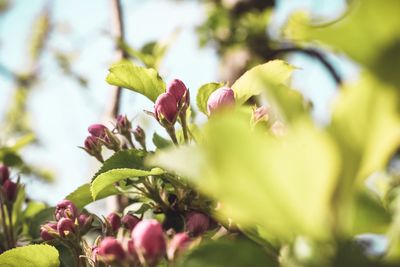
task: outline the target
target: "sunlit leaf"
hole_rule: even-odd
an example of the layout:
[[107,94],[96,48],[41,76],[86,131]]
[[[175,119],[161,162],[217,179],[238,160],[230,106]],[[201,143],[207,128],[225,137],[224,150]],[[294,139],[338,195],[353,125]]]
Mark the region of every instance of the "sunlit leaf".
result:
[[110,67],[108,75],[106,79],[108,83],[113,85],[123,87],[132,90],[145,96],[154,102],[159,95],[165,91],[166,86],[156,70],[149,68],[142,67],[138,66],[125,62],[123,63],[116,64]]
[[14,248],[16,249],[9,250],[0,255],[0,266],[9,267],[20,267],[24,266],[35,267],[58,267],[60,263],[59,262],[59,255],[57,249],[51,246],[47,245],[29,245],[29,246]]
[[[94,201],[95,201],[92,196],[92,194],[90,190],[91,185],[90,183],[86,183],[79,187],[65,198],[73,202],[78,208],[82,208]],[[113,186],[111,187],[105,188],[98,196],[97,194],[96,200],[99,200],[112,195],[118,194],[120,192]]]
[[202,85],[198,90],[198,92],[196,98],[197,106],[201,112],[202,112],[207,115],[208,114],[207,109],[207,103],[208,99],[212,92],[213,92],[217,89],[224,86],[224,83],[209,83]]
[[314,128],[308,120],[299,122],[292,127],[286,136],[281,139],[277,139],[265,133],[251,131],[248,122],[230,114],[230,116],[211,120],[207,126],[203,146],[199,149],[189,147],[159,154],[152,159],[152,163],[157,163],[166,169],[173,170],[192,179],[203,191],[216,198],[221,202],[222,212],[235,221],[244,225],[259,225],[273,235],[283,238],[292,236],[296,234],[306,234],[316,236],[327,234],[326,230],[329,213],[330,200],[338,169],[338,160],[335,148],[328,135]]
[[98,195],[102,193],[105,190],[109,190],[110,187],[114,187],[114,183],[130,178],[154,175],[159,175],[165,172],[159,168],[155,168],[149,171],[134,169],[114,169],[101,174],[93,181],[90,189],[92,193],[93,199],[97,199]]

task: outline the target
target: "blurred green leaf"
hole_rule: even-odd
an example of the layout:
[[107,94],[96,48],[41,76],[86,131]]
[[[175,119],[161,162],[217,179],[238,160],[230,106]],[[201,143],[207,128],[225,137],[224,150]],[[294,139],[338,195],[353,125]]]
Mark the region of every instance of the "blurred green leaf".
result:
[[250,131],[249,122],[234,114],[228,116],[212,118],[206,127],[204,142],[201,148],[189,147],[175,149],[170,152],[159,153],[149,161],[152,163],[190,178],[198,185],[200,189],[219,200],[224,214],[236,222],[245,226],[259,225],[264,230],[279,238],[287,238],[299,234],[303,234],[320,237],[329,234],[327,230],[331,196],[336,180],[339,164],[339,159],[334,145],[328,135],[318,130],[307,120],[298,121],[281,140],[262,132]]
[[166,86],[156,70],[150,68],[146,68],[138,66],[128,63],[118,63],[110,67],[108,75],[106,79],[109,84],[126,88],[132,90],[145,96],[154,102],[161,93],[165,92]]
[[9,250],[0,255],[0,266],[9,267],[20,267],[24,266],[35,267],[58,267],[60,263],[58,258],[59,256],[57,249],[51,246],[47,245],[27,245],[29,246],[20,247]]
[[54,207],[50,207],[42,210],[35,214],[31,219],[29,225],[29,234],[33,239],[38,238],[39,238],[40,234],[40,227],[41,225],[54,220]]
[[212,92],[213,92],[219,88],[223,87],[224,85],[224,83],[209,83],[202,85],[198,90],[197,96],[196,97],[197,107],[198,107],[200,111],[207,115],[208,115],[207,108],[207,103],[208,99]]
[[101,174],[92,182],[90,190],[91,190],[93,199],[96,200],[99,194],[103,193],[103,190],[107,190],[111,187],[114,187],[114,183],[130,178],[154,175],[159,175],[165,172],[159,168],[155,168],[149,171],[134,169],[114,169]]
[[49,32],[50,30],[50,17],[49,10],[45,9],[36,19],[33,25],[32,29],[32,34],[30,42],[30,55],[33,61],[36,61],[42,52]]
[[240,240],[219,240],[203,244],[191,251],[178,263],[178,267],[223,267],[227,266],[232,267],[242,267],[246,266],[257,267],[278,267],[279,265],[277,259],[273,259],[272,257],[267,255],[265,251],[260,247],[248,241]]

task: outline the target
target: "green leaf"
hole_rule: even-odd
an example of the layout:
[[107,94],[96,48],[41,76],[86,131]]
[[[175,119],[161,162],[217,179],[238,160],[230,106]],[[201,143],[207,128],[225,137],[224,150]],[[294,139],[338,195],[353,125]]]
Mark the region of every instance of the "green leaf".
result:
[[241,240],[221,240],[217,241],[214,241],[201,245],[192,251],[178,263],[178,267],[223,267],[227,266],[232,267],[242,267],[246,266],[257,267],[278,267],[279,265],[277,260],[266,254],[264,250],[259,246],[247,241]]
[[33,238],[39,238],[40,232],[40,226],[46,222],[54,220],[54,207],[50,207],[42,210],[35,214],[31,219],[29,225],[29,235]]
[[295,91],[286,86],[285,84],[290,77],[294,69],[294,67],[283,61],[279,60],[273,60],[261,65],[256,66],[248,71],[243,75],[233,84],[232,88],[235,92],[235,97],[238,104],[241,104],[248,100],[251,96],[258,95],[265,92],[266,99],[273,108],[287,120],[291,121],[307,113],[302,95],[297,91]]
[[212,92],[213,92],[219,88],[223,87],[224,85],[224,83],[209,83],[202,85],[198,90],[197,96],[196,97],[197,107],[198,107],[200,111],[207,115],[208,115],[207,108],[207,103],[208,99]]
[[9,267],[46,267],[57,267],[60,265],[59,260],[59,255],[57,249],[51,246],[47,245],[27,245],[29,246],[20,247],[13,249],[7,251],[0,255],[0,266]]
[[144,157],[146,156],[146,152],[142,150],[130,149],[128,150],[122,150],[114,154],[104,162],[102,166],[98,172],[93,176],[92,181],[100,174],[113,169],[120,168],[126,168],[143,169],[144,167],[143,163],[144,161]]
[[[91,186],[91,184],[90,183],[86,183],[79,187],[65,198],[73,202],[78,208],[82,208],[91,203],[95,201],[92,196],[92,194],[90,190]],[[115,187],[111,186],[104,189],[96,198],[96,200],[99,200],[112,195],[119,194],[119,192]]]
[[109,190],[110,187],[114,187],[114,183],[115,183],[128,178],[132,178],[153,175],[159,175],[165,172],[159,168],[155,168],[149,171],[134,169],[114,169],[101,174],[93,181],[90,189],[92,193],[93,199],[97,200],[95,199],[105,190]]
[[154,144],[158,149],[162,149],[170,146],[173,145],[172,141],[169,140],[162,137],[156,133],[154,133],[152,140]]
[[331,194],[336,181],[339,165],[339,160],[336,149],[329,136],[314,127],[309,120],[300,120],[289,129],[287,135],[279,139],[261,132],[250,130],[248,118],[243,119],[233,113],[225,117],[215,117],[207,124],[202,147],[197,148],[193,147],[185,147],[157,154],[150,162],[166,169],[174,171],[189,178],[198,185],[201,190],[220,201],[223,214],[244,226],[260,225],[261,229],[278,238],[289,238],[299,234],[304,234],[312,236],[323,236],[329,233],[326,228],[329,217]]
[[128,63],[120,63],[114,65],[110,67],[108,76],[107,76],[106,80],[109,84],[126,88],[132,90],[145,96],[154,102],[161,93],[165,92],[166,86],[156,70],[150,68],[146,68],[138,66]]

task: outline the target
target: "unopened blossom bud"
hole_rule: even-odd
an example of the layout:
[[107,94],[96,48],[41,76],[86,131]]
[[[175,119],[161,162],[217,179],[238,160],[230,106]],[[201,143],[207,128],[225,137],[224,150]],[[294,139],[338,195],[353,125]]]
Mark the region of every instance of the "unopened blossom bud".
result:
[[177,104],[176,100],[174,96],[168,93],[164,93],[160,95],[159,95],[155,103],[155,114],[156,118],[162,125],[166,126],[170,126],[174,124],[176,120],[178,111]]
[[122,246],[115,238],[111,237],[106,237],[105,239],[101,241],[100,245],[98,247],[98,256],[99,254],[101,260],[107,263],[111,263],[124,260],[126,256],[125,252]]
[[209,115],[222,108],[227,107],[233,106],[235,103],[234,91],[231,89],[227,87],[222,87],[213,92],[209,97],[207,103],[207,110]]
[[138,125],[134,131],[133,133],[136,141],[139,142],[141,146],[145,149],[146,149],[146,136],[144,130]]
[[57,205],[55,211],[55,217],[57,221],[58,221],[63,218],[68,218],[74,221],[78,215],[78,211],[74,203],[69,200],[61,200]]
[[3,185],[3,189],[5,194],[6,200],[10,203],[14,202],[17,196],[18,186],[18,184],[13,182],[10,180],[5,180],[4,184]]
[[118,214],[114,213],[110,213],[106,218],[108,223],[110,226],[113,233],[117,232],[119,228],[121,225],[121,218]]
[[186,233],[176,233],[170,242],[168,248],[167,254],[169,259],[171,260],[174,259],[186,249],[190,243],[190,238],[188,234]]
[[178,79],[174,79],[168,84],[166,92],[174,96],[179,108],[184,107],[182,108],[186,110],[189,104],[190,99],[188,90],[184,83],[180,80]]
[[141,220],[132,231],[132,237],[134,244],[135,249],[141,259],[142,262],[146,262],[148,265],[152,266],[156,264],[160,258],[164,256],[166,251],[166,243],[161,225],[158,221],[154,220]]
[[88,136],[85,140],[83,149],[90,155],[95,157],[100,161],[102,162],[103,160],[101,153],[102,147],[102,145],[100,141],[97,137],[93,136]]
[[127,117],[126,115],[118,115],[117,117],[116,128],[118,132],[119,133],[123,135],[130,134],[131,129],[132,127],[131,123]]
[[93,216],[85,213],[81,213],[78,217],[78,222],[81,234],[85,234],[90,228],[92,224],[93,220]]
[[9,179],[10,175],[10,172],[8,167],[4,165],[0,166],[0,185],[2,185],[5,181]]
[[107,127],[102,124],[93,124],[88,127],[88,131],[92,136],[100,138],[104,138],[106,135],[106,131]]
[[71,233],[75,233],[75,225],[73,221],[69,218],[62,218],[58,221],[57,226],[57,230],[59,234],[61,237],[65,237],[69,235]]
[[135,227],[140,221],[141,220],[137,217],[131,214],[127,214],[122,217],[121,222],[124,228],[129,229],[127,230],[132,231]]
[[40,233],[41,238],[45,241],[48,241],[54,239],[54,238],[59,236],[58,233],[57,228],[57,224],[55,223],[48,223],[46,224],[41,226]]
[[196,212],[191,212],[187,215],[186,222],[186,230],[194,236],[197,236],[201,234],[206,231],[209,227],[210,221],[209,217],[202,213]]

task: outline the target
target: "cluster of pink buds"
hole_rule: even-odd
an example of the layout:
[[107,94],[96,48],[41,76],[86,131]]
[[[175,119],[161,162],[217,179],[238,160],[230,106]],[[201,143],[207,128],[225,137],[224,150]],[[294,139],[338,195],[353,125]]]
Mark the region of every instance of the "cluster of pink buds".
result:
[[222,87],[214,91],[209,97],[207,103],[207,110],[209,115],[211,115],[217,111],[223,109],[234,106],[235,102],[235,100],[234,91],[230,88],[226,87]]
[[166,129],[168,133],[171,137],[175,144],[177,144],[175,133],[174,125],[179,118],[181,124],[183,129],[183,133],[186,141],[187,141],[186,111],[190,104],[190,96],[189,91],[186,86],[182,81],[178,79],[174,79],[168,84],[166,92],[158,96],[155,103],[154,109],[154,113],[155,117],[160,124]]
[[191,240],[187,233],[176,233],[168,243],[165,234],[160,223],[155,220],[136,220],[132,214],[131,217],[125,217],[126,215],[121,220],[127,229],[131,228],[130,233],[130,238],[120,240],[114,237],[107,236],[96,246],[92,250],[92,259],[96,262],[101,261],[108,264],[136,266],[156,266],[163,258],[167,256],[169,260],[173,260],[185,251],[189,245]]
[[84,235],[90,228],[92,224],[93,220],[93,216],[88,214],[84,212],[79,212],[77,208],[74,203],[68,200],[63,200],[57,204],[54,214],[55,222],[49,222],[41,226],[41,237],[44,241],[48,241],[52,240],[56,238],[75,238]]
[[16,183],[10,180],[10,171],[8,167],[3,165],[4,166],[0,166],[0,205],[4,204],[8,207],[12,206],[17,196],[18,190],[19,185],[18,187],[19,182]]

